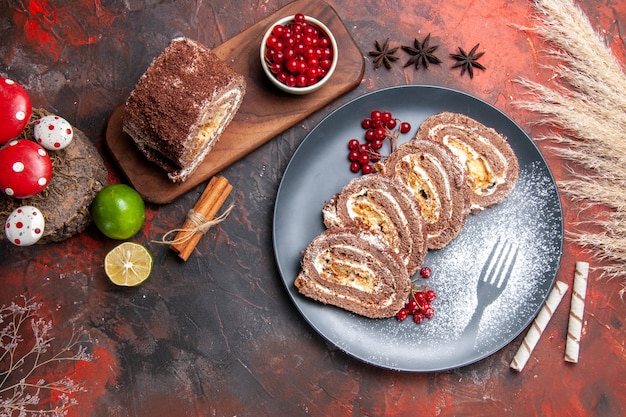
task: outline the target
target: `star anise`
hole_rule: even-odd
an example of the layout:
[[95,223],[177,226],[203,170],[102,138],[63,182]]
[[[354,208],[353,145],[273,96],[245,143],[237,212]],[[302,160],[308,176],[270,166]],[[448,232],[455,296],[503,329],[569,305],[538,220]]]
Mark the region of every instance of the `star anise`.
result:
[[382,45],[376,40],[375,45],[376,50],[368,52],[370,56],[374,57],[374,67],[377,69],[384,65],[387,69],[391,69],[391,64],[399,58],[394,55],[398,48],[399,47],[389,48],[389,38],[387,38]]
[[429,45],[430,39],[430,32],[421,43],[416,39],[414,39],[414,46],[401,45],[403,50],[413,56],[405,63],[404,67],[414,65],[416,69],[419,69],[421,65],[427,70],[429,63],[435,64],[439,64],[442,62],[438,57],[434,55],[434,51],[438,48],[438,45],[432,46]]
[[475,53],[479,45],[480,44],[476,44],[470,51],[471,52],[467,53],[459,46],[459,54],[451,54],[449,55],[457,61],[452,67],[453,68],[461,67],[461,76],[463,76],[466,71],[469,73],[470,78],[473,78],[474,72],[473,68],[477,68],[483,70],[487,69],[481,64],[476,61],[485,54],[483,52]]

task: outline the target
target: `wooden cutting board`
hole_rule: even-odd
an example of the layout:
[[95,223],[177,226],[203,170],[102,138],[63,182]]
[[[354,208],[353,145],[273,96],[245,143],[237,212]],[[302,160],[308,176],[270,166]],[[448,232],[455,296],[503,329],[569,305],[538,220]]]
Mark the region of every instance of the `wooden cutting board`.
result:
[[[109,118],[105,136],[105,142],[112,156],[132,186],[149,202],[160,204],[169,203],[324,106],[357,86],[363,77],[365,63],[363,55],[335,10],[325,2],[314,0],[299,0],[285,6],[271,15],[212,50],[239,73],[246,77],[247,91],[239,111],[218,142],[194,174],[181,184],[172,184],[163,170],[145,159],[136,148],[130,137],[122,131],[121,117],[124,105],[115,109]],[[279,90],[270,83],[262,69],[259,56],[260,43],[266,29],[278,19],[299,12],[314,17],[326,24],[336,37],[339,60],[334,74],[324,87],[310,95],[298,96],[290,95]]]

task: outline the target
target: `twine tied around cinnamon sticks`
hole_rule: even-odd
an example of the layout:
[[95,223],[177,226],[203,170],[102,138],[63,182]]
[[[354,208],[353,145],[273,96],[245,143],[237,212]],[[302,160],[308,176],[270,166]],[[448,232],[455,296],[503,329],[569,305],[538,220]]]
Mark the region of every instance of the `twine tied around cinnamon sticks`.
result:
[[[232,190],[232,186],[225,177],[213,177],[210,181],[195,205],[187,214],[186,218],[181,228],[168,231],[158,243],[162,243],[169,244],[171,249],[177,253],[180,258],[186,261],[197,245],[202,236],[212,227],[222,222],[230,213],[235,204],[231,204],[220,216],[215,217]],[[167,237],[175,233],[177,234],[173,240],[168,240]]]

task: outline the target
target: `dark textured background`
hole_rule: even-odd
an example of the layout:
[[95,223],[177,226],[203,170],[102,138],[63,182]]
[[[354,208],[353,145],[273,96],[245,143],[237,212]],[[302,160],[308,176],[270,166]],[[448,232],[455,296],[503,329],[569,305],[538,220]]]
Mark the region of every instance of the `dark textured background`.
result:
[[[508,366],[523,336],[486,360],[457,370],[428,374],[408,374],[379,369],[353,359],[323,342],[296,312],[278,275],[271,243],[273,206],[281,176],[296,147],[325,115],[350,99],[379,88],[407,84],[430,84],[447,86],[478,96],[506,112],[532,136],[538,135],[537,116],[517,111],[512,103],[522,93],[513,80],[522,76],[546,83],[554,75],[540,66],[546,62],[541,40],[518,27],[533,25],[529,1],[372,1],[353,2],[331,1],[365,56],[375,41],[389,37],[396,46],[430,34],[444,63],[425,71],[402,67],[404,58],[390,70],[374,69],[368,57],[362,85],[221,172],[235,186],[230,200],[236,207],[225,222],[212,230],[185,264],[165,247],[151,242],[179,225],[202,191],[202,185],[169,205],[148,207],[146,226],[133,240],[147,245],[154,256],[155,268],[150,280],[137,289],[118,289],[109,284],[102,267],[104,255],[116,244],[91,227],[85,233],[61,243],[22,249],[0,242],[0,305],[9,303],[22,293],[43,303],[42,312],[53,321],[58,344],[76,328],[86,328],[93,339],[94,361],[63,370],[86,385],[87,391],[76,396],[80,404],[69,412],[76,416],[302,416],[414,416],[617,416],[625,414],[624,302],[619,298],[620,280],[600,281],[590,275],[580,364],[563,363],[569,301],[563,302],[522,374],[513,373]],[[215,47],[281,7],[287,1],[23,0],[0,6],[0,72],[26,87],[35,105],[60,115],[85,132],[96,144],[107,162],[111,182],[124,181],[104,150],[103,135],[109,113],[122,102],[154,56],[175,36],[185,35]],[[626,10],[624,2],[583,0],[580,5],[623,63],[626,59],[623,35]],[[480,61],[488,68],[471,79],[450,68],[448,54],[460,46],[467,50],[477,43],[487,52]],[[575,260],[590,260],[578,247],[566,241],[559,279],[571,284]],[[567,179],[567,170],[555,156],[544,152],[556,179]],[[579,208],[564,199],[566,225],[576,219]]]

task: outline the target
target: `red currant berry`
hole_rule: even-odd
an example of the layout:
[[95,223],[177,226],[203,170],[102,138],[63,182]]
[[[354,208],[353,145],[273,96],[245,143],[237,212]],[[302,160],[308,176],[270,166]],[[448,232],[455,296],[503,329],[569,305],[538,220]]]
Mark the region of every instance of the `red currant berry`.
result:
[[294,49],[296,53],[296,56],[299,57],[303,55],[305,48],[306,48],[304,44],[299,41],[297,35],[296,38],[296,42],[294,45]]
[[431,319],[433,318],[435,314],[435,310],[430,305],[423,313],[426,318]]
[[296,77],[296,85],[299,87],[303,87],[307,86],[308,82],[308,78],[305,75],[301,74]]
[[422,305],[421,304],[419,310],[423,313],[425,314],[427,310],[431,309],[432,307],[430,303],[425,301]]
[[[274,56],[274,63],[277,63],[282,64],[285,60],[285,55],[283,51],[275,51]],[[282,66],[281,64],[281,68],[282,70]]]
[[430,267],[426,266],[424,267],[422,267],[420,271],[420,276],[423,278],[427,279],[431,277],[432,275],[432,270]]
[[364,152],[360,152],[357,160],[361,165],[365,165],[369,164],[370,160],[370,158],[369,153]]
[[308,67],[306,74],[310,79],[316,79],[318,75],[317,67]]
[[282,66],[279,62],[275,62],[271,65],[270,69],[272,73],[277,74],[282,71]]
[[424,316],[422,313],[418,312],[419,313],[413,314],[413,321],[417,324],[421,324],[424,320]]
[[361,165],[356,161],[352,162],[351,161],[350,168],[351,172],[355,173],[360,171],[361,169]]
[[276,77],[279,82],[287,84],[286,83],[288,75],[286,72],[282,71],[278,73]]
[[285,48],[285,44],[282,40],[278,39],[277,39],[273,47],[274,50],[277,51],[281,51]]
[[380,139],[374,139],[371,143],[371,148],[375,150],[378,150],[382,148],[384,143],[384,140]]
[[375,138],[375,130],[373,129],[368,129],[365,133],[365,140],[369,142],[373,141]]
[[370,174],[372,171],[372,166],[368,164],[366,165],[362,165],[361,168],[362,174]]
[[378,110],[373,110],[370,115],[371,120],[374,121],[380,121],[382,118],[382,112]]
[[434,301],[437,297],[437,295],[435,291],[433,290],[427,290],[425,294],[425,299],[429,302],[430,302]]
[[398,321],[403,321],[407,318],[409,314],[406,308],[401,308],[396,314],[396,316],[395,316]]
[[273,27],[272,33],[278,37],[280,37],[284,34],[285,30],[284,26],[281,25],[277,25]]
[[392,118],[386,122],[386,127],[389,129],[394,129],[397,125],[397,120]]
[[308,68],[307,63],[303,60],[299,60],[298,63],[298,70],[297,70],[299,74],[305,74]]
[[297,78],[293,75],[288,75],[287,79],[285,80],[285,84],[290,87],[295,87],[297,82],[296,79]]
[[305,19],[305,15],[302,13],[296,13],[294,17],[294,21],[297,22],[301,22],[301,23],[306,21]]
[[276,42],[278,42],[278,37],[274,35],[270,35],[267,39],[266,43],[267,47],[268,48],[274,50]]
[[404,134],[408,133],[411,129],[411,127],[410,123],[406,122],[402,122],[400,126],[400,132]]
[[321,58],[319,62],[321,68],[325,70],[327,70],[331,68],[332,64],[332,60],[328,58]]
[[372,123],[371,119],[367,118],[366,118],[361,121],[361,127],[364,129],[369,129],[372,127]]
[[370,155],[370,162],[375,163],[381,160],[381,154],[377,152],[371,152]]
[[422,292],[417,292],[414,294],[414,298],[416,301],[420,306],[424,305],[426,301],[425,294]]
[[386,111],[383,111],[381,115],[381,119],[385,124],[389,122],[388,121],[392,119],[392,115],[390,112]]
[[376,139],[383,140],[386,136],[386,132],[384,128],[383,127],[379,127],[375,129],[373,135],[375,140]]
[[370,147],[369,143],[362,143],[361,145],[360,143],[358,150],[363,153],[368,153],[370,149]]
[[413,314],[419,310],[419,307],[415,299],[411,299],[407,302],[406,307],[406,308],[410,314]]
[[359,141],[356,139],[350,139],[348,143],[348,149],[353,150],[357,150],[359,145]]
[[358,161],[358,160],[360,153],[356,150],[351,150],[348,154],[348,160],[352,162]]
[[286,48],[282,51],[284,56],[284,62],[287,62],[296,58],[296,52],[294,48],[290,47],[289,47],[287,48]]
[[293,74],[297,73],[299,68],[299,61],[295,58],[291,58],[293,59],[289,59],[286,64],[286,69]]

